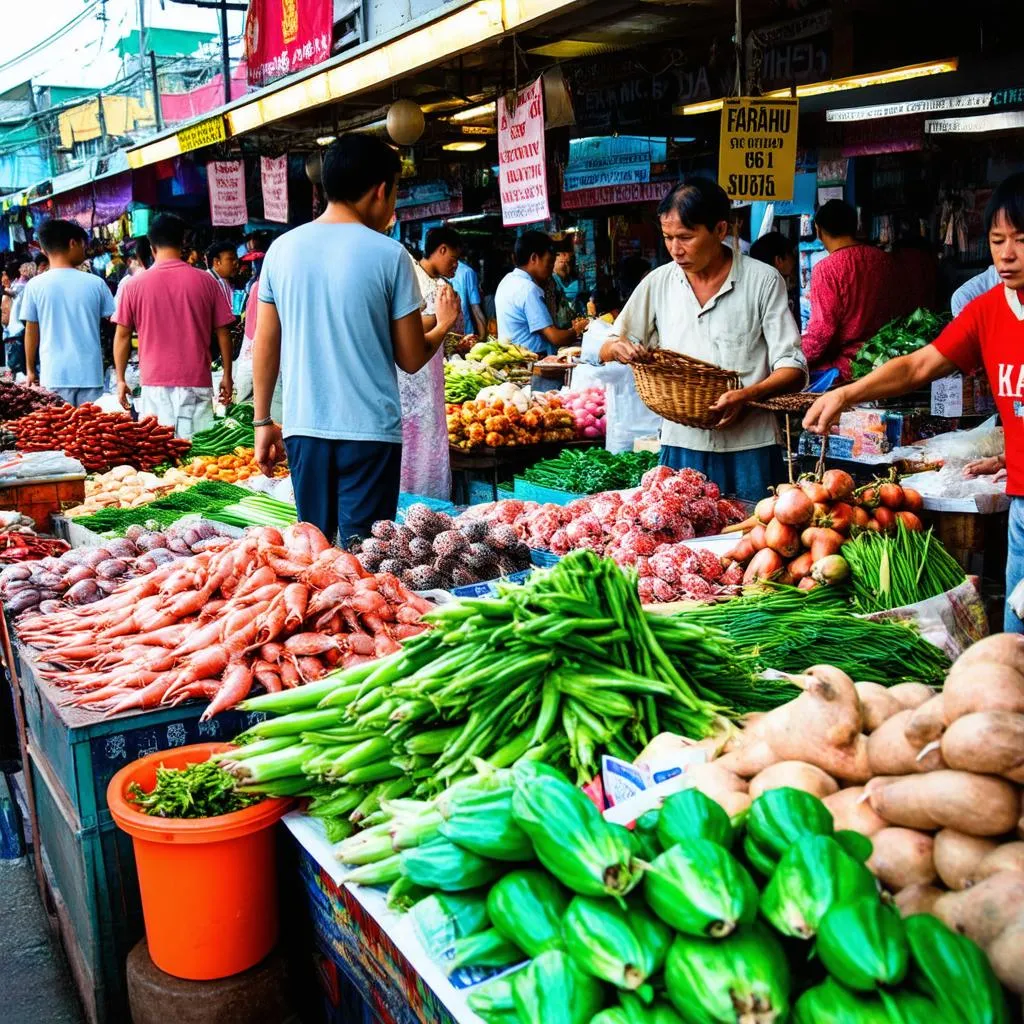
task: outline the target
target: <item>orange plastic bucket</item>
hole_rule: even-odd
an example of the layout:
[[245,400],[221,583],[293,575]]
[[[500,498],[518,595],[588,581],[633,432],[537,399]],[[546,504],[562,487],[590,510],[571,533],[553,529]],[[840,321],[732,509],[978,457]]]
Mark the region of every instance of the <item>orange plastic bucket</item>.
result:
[[157,767],[179,768],[208,760],[213,753],[232,747],[226,743],[203,743],[157,752],[129,764],[114,776],[107,789],[108,805],[116,824],[133,838],[149,952],[155,965],[172,976],[193,980],[210,980],[234,975],[259,963],[275,946],[278,928],[274,825],[288,809],[292,801],[273,797],[236,812],[204,819],[169,819],[141,814],[127,798],[129,786],[136,781],[146,792],[154,788]]

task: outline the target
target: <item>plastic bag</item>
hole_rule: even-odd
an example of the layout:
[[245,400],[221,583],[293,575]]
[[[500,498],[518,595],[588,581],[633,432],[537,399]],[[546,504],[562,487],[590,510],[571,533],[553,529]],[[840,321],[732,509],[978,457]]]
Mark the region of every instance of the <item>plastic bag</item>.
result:
[[47,451],[22,453],[13,450],[0,454],[0,481],[29,480],[62,477],[85,477],[86,472],[82,464],[77,460],[67,456],[61,451]]
[[572,390],[577,391],[593,386],[601,386],[605,388],[606,450],[615,453],[632,451],[634,439],[659,433],[662,419],[644,404],[637,392],[632,369],[621,363],[607,363],[599,366],[580,364],[573,371]]
[[988,635],[988,622],[976,577],[968,577],[963,583],[944,593],[914,604],[858,617],[874,621],[887,620],[913,621],[923,638],[942,650],[953,660],[974,643]]
[[398,370],[398,380],[402,411],[403,443],[401,474],[401,491],[448,500],[451,492],[451,484],[447,426],[444,397],[443,351],[439,351],[421,370],[411,375]]

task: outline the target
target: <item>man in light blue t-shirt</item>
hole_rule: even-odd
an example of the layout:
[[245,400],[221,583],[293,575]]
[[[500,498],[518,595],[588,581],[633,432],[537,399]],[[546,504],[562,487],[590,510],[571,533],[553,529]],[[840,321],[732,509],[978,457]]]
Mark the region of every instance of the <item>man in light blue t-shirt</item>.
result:
[[[300,520],[316,524],[330,540],[365,536],[374,521],[396,517],[402,450],[402,418],[396,366],[411,375],[424,367],[436,349],[426,343],[420,311],[421,297],[409,256],[401,245],[383,234],[392,220],[401,165],[397,152],[375,137],[353,132],[334,141],[323,158],[322,184],[329,204],[319,219],[286,232],[269,247],[259,281],[257,326],[253,344],[253,381],[257,460],[267,476],[287,450]],[[283,386],[283,424],[277,425],[270,417],[270,401],[280,368]]]
[[[103,393],[103,368],[100,341],[100,322],[114,314],[115,305],[111,291],[102,279],[76,269],[85,259],[86,232],[76,223],[54,218],[39,228],[38,239],[50,262],[50,270],[33,278],[25,287],[20,297],[19,316],[25,325],[25,354],[29,385],[40,383],[76,406],[99,398]],[[35,370],[37,355],[40,368],[38,382]]]
[[478,276],[475,270],[461,259],[457,265],[456,271],[452,279],[452,286],[459,297],[462,306],[464,326],[467,332],[471,330],[482,340],[487,340],[486,320],[482,308],[482,302]]
[[974,299],[1002,283],[1001,277],[993,264],[982,272],[969,279],[954,292],[951,298],[951,311],[954,317],[958,316],[963,309]]

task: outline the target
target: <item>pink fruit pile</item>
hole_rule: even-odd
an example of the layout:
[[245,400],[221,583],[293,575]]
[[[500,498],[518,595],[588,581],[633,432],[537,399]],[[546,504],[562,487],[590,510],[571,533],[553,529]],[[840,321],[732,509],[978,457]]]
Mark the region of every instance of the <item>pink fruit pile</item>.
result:
[[694,550],[682,543],[660,545],[651,556],[639,556],[636,561],[639,597],[643,603],[662,603],[683,600],[708,600],[714,597],[737,594],[742,582],[743,570],[738,564],[724,570],[721,558],[706,549]]
[[638,558],[653,556],[659,547],[695,537],[717,534],[727,524],[744,520],[746,511],[738,503],[720,498],[718,486],[691,468],[675,471],[666,467],[656,467],[644,475],[639,488],[627,499],[617,492],[603,492],[573,501],[566,506],[509,500],[472,508],[464,515],[511,524],[526,546],[563,555],[572,550],[588,548],[612,558],[621,565],[636,566]]
[[563,405],[573,413],[578,438],[594,439],[603,438],[606,432],[605,421],[605,392],[602,387],[594,386],[581,391],[564,394]]

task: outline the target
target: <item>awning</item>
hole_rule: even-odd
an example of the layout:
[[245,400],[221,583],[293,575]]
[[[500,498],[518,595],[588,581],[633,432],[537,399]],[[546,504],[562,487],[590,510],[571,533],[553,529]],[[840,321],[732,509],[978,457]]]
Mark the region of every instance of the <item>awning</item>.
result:
[[431,67],[581,4],[583,0],[463,0],[444,6],[442,14],[432,14],[411,23],[387,37],[363,45],[224,106],[211,115],[184,125],[128,150],[129,165],[135,169],[245,133],[315,107],[333,103],[399,79],[411,73]]
[[24,205],[28,205],[38,201],[49,200],[83,186],[124,172],[129,169],[127,150],[118,150],[110,154],[90,158],[79,168],[36,183],[19,191],[2,197],[3,209]]

